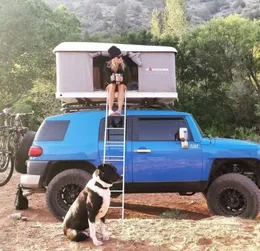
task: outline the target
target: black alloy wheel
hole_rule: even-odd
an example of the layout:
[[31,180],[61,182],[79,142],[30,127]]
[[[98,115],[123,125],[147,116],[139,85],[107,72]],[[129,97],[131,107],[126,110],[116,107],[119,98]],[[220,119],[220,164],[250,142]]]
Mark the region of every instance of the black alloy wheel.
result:
[[58,197],[57,199],[59,204],[64,210],[68,211],[69,207],[73,204],[74,201],[78,196],[81,191],[84,187],[83,187],[76,183],[69,183],[61,188],[58,193]]
[[238,216],[244,212],[246,208],[247,204],[247,200],[244,194],[241,192],[235,189],[229,188],[224,188],[220,193],[217,199],[217,203],[218,203],[220,208],[225,214],[234,216]]

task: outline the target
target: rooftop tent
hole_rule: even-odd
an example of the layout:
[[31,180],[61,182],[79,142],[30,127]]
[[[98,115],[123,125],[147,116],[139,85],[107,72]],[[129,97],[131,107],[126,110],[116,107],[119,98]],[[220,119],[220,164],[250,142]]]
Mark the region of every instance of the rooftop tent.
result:
[[154,46],[106,43],[76,42],[65,42],[58,45],[54,50],[56,57],[57,85],[56,97],[66,102],[74,102],[80,99],[85,98],[94,102],[105,102],[107,93],[104,89],[103,69],[105,64],[109,59],[107,50],[113,45],[117,46],[122,51],[123,57],[127,65],[129,74],[128,83],[127,99],[137,103],[148,99],[160,102],[170,103],[177,99],[175,69],[175,56],[177,52],[173,47],[159,46]]

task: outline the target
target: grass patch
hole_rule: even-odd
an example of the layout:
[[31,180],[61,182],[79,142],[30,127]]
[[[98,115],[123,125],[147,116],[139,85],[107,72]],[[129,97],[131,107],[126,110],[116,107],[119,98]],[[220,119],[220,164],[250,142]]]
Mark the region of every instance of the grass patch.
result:
[[188,217],[188,215],[187,214],[182,212],[181,210],[176,209],[172,209],[169,211],[167,211],[161,214],[160,217],[166,219],[187,219]]

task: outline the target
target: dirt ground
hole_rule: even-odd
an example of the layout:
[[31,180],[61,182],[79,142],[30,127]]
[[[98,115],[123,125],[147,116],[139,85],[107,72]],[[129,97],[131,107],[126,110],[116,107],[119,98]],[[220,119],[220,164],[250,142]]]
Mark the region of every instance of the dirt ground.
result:
[[[176,195],[178,194],[134,194],[125,196],[125,221],[120,220],[121,214],[117,209],[110,209],[107,224],[107,229],[111,237],[109,241],[105,241],[103,246],[95,247],[90,240],[80,243],[70,242],[62,233],[61,223],[52,216],[46,207],[44,194],[34,194],[29,197],[29,209],[20,211],[22,215],[27,217],[27,221],[15,220],[10,217],[12,213],[16,212],[13,205],[16,191],[16,187],[19,181],[19,174],[16,173],[9,183],[5,186],[0,188],[0,196],[1,200],[0,213],[0,251],[54,251],[100,250],[109,251],[115,250],[126,251],[131,251],[136,250],[141,251],[170,250],[213,251],[224,250],[233,251],[238,250],[255,251],[260,250],[260,217],[256,220],[245,220],[233,218],[216,217],[212,217],[209,212],[204,198],[199,194],[187,197]],[[177,219],[163,219],[160,215],[173,209],[176,209],[182,215]],[[121,200],[116,199],[117,202]]]

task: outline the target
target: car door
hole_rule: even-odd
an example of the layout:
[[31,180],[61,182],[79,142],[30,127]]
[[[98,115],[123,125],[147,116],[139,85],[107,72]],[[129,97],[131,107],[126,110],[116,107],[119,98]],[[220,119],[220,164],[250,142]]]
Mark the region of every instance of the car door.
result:
[[[137,116],[133,122],[133,138],[132,145],[133,167],[133,182],[173,182],[198,181],[201,179],[202,171],[202,153],[200,144],[194,142],[187,123],[185,117],[157,117]],[[181,148],[181,143],[178,139],[178,131],[180,127],[184,127],[188,128],[189,135],[188,140],[189,146],[186,150]]]
[[[123,142],[123,132],[122,128],[123,124],[123,117],[109,117],[108,120],[108,127],[113,129],[107,130],[107,141],[111,142],[111,146],[106,148],[106,156],[122,156],[123,152],[123,149],[119,142]],[[132,148],[130,139],[132,131],[132,121],[131,117],[127,117],[126,130],[125,153],[125,182],[128,183],[132,182],[132,153],[131,155]],[[100,123],[99,140],[99,152],[100,162],[103,162],[104,144],[105,121],[105,118],[103,118]],[[123,163],[120,161],[114,162],[116,161],[111,161],[111,163],[116,166],[117,170],[120,174],[123,174]],[[116,159],[115,157],[110,159]]]

